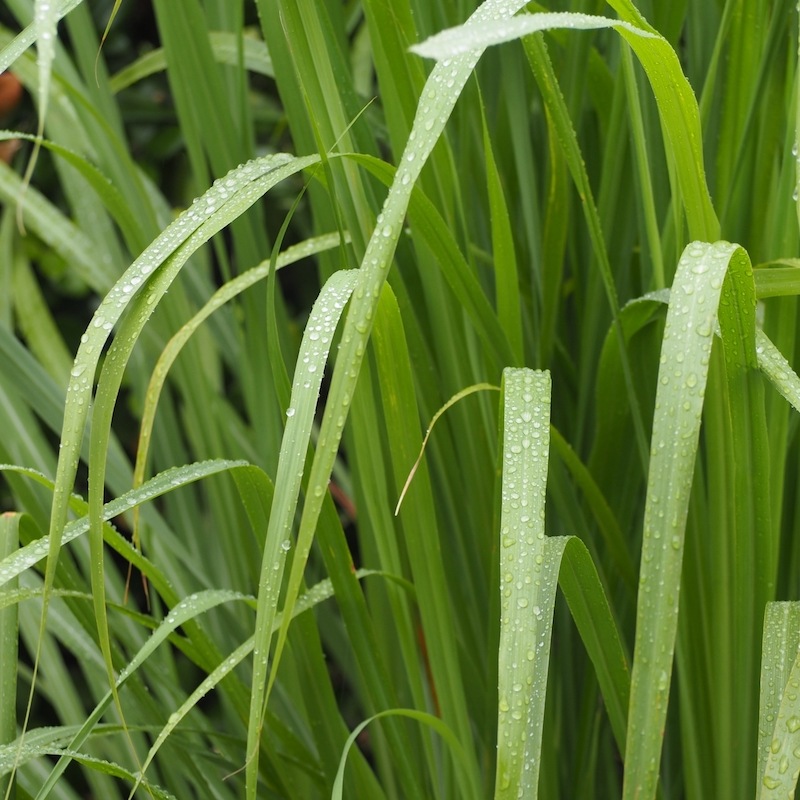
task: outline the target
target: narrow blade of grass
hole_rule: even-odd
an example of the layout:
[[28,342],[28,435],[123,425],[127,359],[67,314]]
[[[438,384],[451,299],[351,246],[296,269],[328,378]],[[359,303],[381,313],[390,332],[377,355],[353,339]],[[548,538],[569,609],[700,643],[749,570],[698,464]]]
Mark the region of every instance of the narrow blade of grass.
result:
[[617,11],[621,18],[636,28],[648,31],[653,36],[645,38],[627,28],[619,28],[620,35],[629,43],[646,71],[658,104],[667,143],[675,160],[676,177],[685,209],[691,237],[714,242],[719,236],[719,222],[710,197],[705,177],[699,110],[695,96],[683,72],[677,54],[668,41],[650,26],[630,0],[609,0],[609,4]]
[[553,562],[559,551],[564,555],[560,562],[559,583],[585,647],[594,667],[619,752],[624,760],[630,681],[629,658],[605,591],[600,581],[595,564],[582,541],[574,536],[547,539],[547,543],[563,541],[563,547],[554,544],[550,546],[550,562],[553,568],[559,569],[559,564]]
[[500,575],[501,609],[498,681],[498,742],[495,799],[500,800],[522,797],[536,798],[538,793],[541,741],[550,652],[550,641],[558,571],[545,564],[544,506],[549,446],[550,373],[506,369],[504,373],[503,436],[503,478],[500,541]]
[[[18,610],[16,604],[0,609],[0,746],[9,744],[15,740],[17,735],[17,692],[18,648],[19,635],[18,628]],[[19,544],[18,528],[20,515],[13,513],[5,513],[0,516],[0,563],[17,549]],[[11,788],[11,778],[3,774],[0,778],[0,796],[4,796]],[[7,590],[15,590],[18,582],[14,580],[7,584]]]
[[516,256],[509,213],[502,183],[493,152],[491,139],[484,113],[482,113],[484,144],[492,235],[497,313],[510,344],[519,363],[523,360],[523,339],[521,309],[519,298],[519,281]]
[[348,754],[357,738],[370,723],[376,720],[392,716],[400,716],[408,718],[429,726],[438,733],[446,742],[456,763],[456,768],[465,770],[469,769],[469,759],[459,740],[449,728],[436,716],[414,709],[391,709],[379,713],[360,723],[353,731],[348,739],[342,755],[332,794],[332,800],[342,800],[344,775]]
[[[146,53],[115,74],[109,81],[111,90],[115,93],[122,91],[152,75],[156,74],[167,69],[166,55],[162,48],[157,48]],[[244,64],[249,71],[268,77],[274,77],[274,72],[268,50],[264,42],[246,37],[244,43]],[[238,66],[238,37],[231,33],[220,31],[213,31],[208,34],[210,45],[216,60],[222,64]]]

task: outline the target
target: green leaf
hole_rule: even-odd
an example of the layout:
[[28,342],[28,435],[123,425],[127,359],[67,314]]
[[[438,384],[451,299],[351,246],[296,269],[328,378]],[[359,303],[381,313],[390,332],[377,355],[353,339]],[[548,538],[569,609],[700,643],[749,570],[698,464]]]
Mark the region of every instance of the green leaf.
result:
[[724,241],[713,245],[695,242],[687,246],[679,262],[671,294],[661,354],[645,512],[627,742],[624,798],[646,800],[655,796],[670,687],[677,623],[685,529],[711,350],[722,286],[728,271],[749,273],[749,261],[741,249]]
[[430,727],[438,733],[444,739],[454,758],[456,769],[469,770],[469,760],[460,742],[451,729],[447,726],[436,716],[413,709],[391,709],[376,714],[357,725],[349,737],[343,751],[332,794],[332,799],[339,800],[343,797],[344,772],[346,765],[347,755],[358,737],[369,724],[376,720],[392,716],[398,716],[407,717]]
[[[0,747],[15,740],[17,733],[17,684],[19,631],[18,626],[18,610],[16,606],[0,608]],[[20,515],[13,513],[2,513],[0,517],[0,562],[16,550],[19,542],[18,530]],[[3,775],[0,779],[0,796],[11,790],[11,780]],[[16,589],[16,580],[9,585],[9,589]]]
[[[117,93],[146,78],[167,69],[167,59],[163,48],[157,48],[148,52],[115,74],[109,81],[112,92]],[[268,77],[274,77],[274,72],[269,54],[264,42],[250,37],[243,37],[244,66],[250,71]],[[208,35],[213,54],[219,63],[234,66],[239,65],[239,37],[231,33],[223,31],[211,31]]]
[[557,546],[554,540],[544,541],[544,505],[549,447],[550,373],[507,369],[504,373],[502,510],[500,536],[500,576],[501,608],[499,658],[498,743],[495,800],[523,797],[536,798],[538,793],[541,743],[552,628],[552,619],[558,571],[546,557],[547,548]]
[[776,800],[794,796],[800,767],[800,652],[800,605],[796,602],[771,602],[767,606],[764,624],[761,675],[761,696],[759,720],[758,756],[759,800]]
[[[282,444],[275,484],[275,498],[269,520],[260,573],[254,649],[254,687],[252,698],[260,697],[259,704],[251,703],[248,741],[253,744],[252,730],[261,728],[274,672],[267,687],[267,661],[281,587],[285,558],[292,544],[291,529],[299,495],[303,471],[323,375],[336,327],[356,283],[357,274],[352,271],[340,271],[331,277],[315,303],[305,330],[292,385],[290,405],[286,410],[287,422]],[[280,633],[285,636],[302,575],[298,565],[304,565],[311,545],[310,536],[298,536],[287,597]],[[276,649],[276,662],[283,644],[280,639]],[[322,497],[325,489],[320,486],[317,496]],[[248,757],[255,757],[255,753],[249,750]]]

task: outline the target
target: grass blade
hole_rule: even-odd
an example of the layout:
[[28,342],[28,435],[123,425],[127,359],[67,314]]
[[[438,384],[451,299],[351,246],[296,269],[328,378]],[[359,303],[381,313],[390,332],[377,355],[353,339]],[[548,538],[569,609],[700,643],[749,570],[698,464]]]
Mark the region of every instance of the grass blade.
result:
[[486,166],[490,211],[497,305],[497,314],[499,318],[519,364],[523,357],[523,335],[521,311],[519,300],[519,280],[516,256],[509,213],[500,176],[492,149],[492,144],[484,113],[482,115],[484,148],[486,155]]
[[623,798],[646,800],[655,796],[669,693],[676,633],[685,528],[711,349],[721,290],[727,271],[747,271],[749,262],[743,252],[727,242],[711,245],[694,242],[687,247],[679,263],[672,290],[663,341],[653,431],[645,516],[630,705]]
[[[162,48],[157,48],[145,54],[115,74],[109,81],[109,86],[115,94],[150,76],[166,70],[167,64],[166,54]],[[274,77],[274,72],[266,45],[262,41],[246,38],[244,42],[244,64],[249,71],[268,77]],[[238,37],[233,34],[222,31],[215,31],[208,34],[212,52],[219,63],[238,67]]]
[[[109,520],[122,514],[140,504],[156,498],[176,488],[226,470],[235,469],[251,470],[256,468],[241,462],[215,460],[167,470],[154,477],[141,486],[105,504],[102,511],[102,519]],[[52,545],[48,534],[17,550],[0,562],[0,587],[26,570],[50,555]],[[59,544],[67,544],[90,530],[88,516],[83,516],[65,525]],[[0,465],[0,471],[12,471],[22,474],[47,487],[54,490],[55,484],[38,471],[10,465]],[[70,500],[70,508],[79,514],[87,515],[88,504],[73,496]]]
[[506,369],[504,374],[503,435],[503,477],[500,552],[501,619],[499,654],[498,746],[495,800],[523,797],[537,798],[538,793],[541,742],[552,629],[552,619],[558,571],[545,562],[544,504],[549,444],[550,377],[548,373]]
[[636,28],[650,32],[655,38],[644,38],[627,27],[619,28],[620,35],[629,43],[646,71],[658,104],[667,143],[675,161],[680,196],[684,204],[691,238],[714,242],[719,237],[720,227],[709,193],[705,177],[699,110],[695,96],[682,70],[677,54],[670,44],[649,25],[630,0],[608,0],[609,4],[617,11],[621,18]]
[[376,720],[392,716],[403,716],[429,726],[442,736],[450,749],[456,763],[456,767],[465,771],[469,770],[469,759],[459,740],[449,728],[436,716],[413,709],[391,709],[379,713],[360,723],[353,731],[348,739],[342,755],[332,794],[332,800],[341,800],[343,796],[343,785],[347,756],[357,738],[370,723]]
[[[17,711],[16,707],[17,693],[18,647],[18,613],[16,605],[0,609],[0,746],[6,745],[14,741],[17,735]],[[0,515],[0,563],[18,548],[19,536],[18,531],[20,514],[6,513]],[[0,795],[4,797],[12,791],[12,778],[2,774],[0,778]],[[15,579],[7,588],[13,591],[18,586]]]

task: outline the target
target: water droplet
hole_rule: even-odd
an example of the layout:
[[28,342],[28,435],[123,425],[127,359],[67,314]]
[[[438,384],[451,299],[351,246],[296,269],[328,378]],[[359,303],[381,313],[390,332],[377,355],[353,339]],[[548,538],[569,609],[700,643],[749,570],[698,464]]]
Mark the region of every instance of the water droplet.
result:
[[286,416],[292,418],[295,414],[295,410],[293,407],[289,407],[286,411]]
[[707,261],[698,261],[692,265],[691,270],[694,274],[703,274],[708,271],[709,267]]

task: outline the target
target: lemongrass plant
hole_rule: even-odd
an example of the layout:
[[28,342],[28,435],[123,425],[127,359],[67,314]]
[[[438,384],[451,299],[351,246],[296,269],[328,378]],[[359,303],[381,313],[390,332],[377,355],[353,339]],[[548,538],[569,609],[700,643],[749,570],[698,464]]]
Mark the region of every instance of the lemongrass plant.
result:
[[783,798],[793,796],[800,766],[800,547],[796,546],[800,380],[794,370],[798,294],[797,12],[784,0],[558,2],[379,0],[154,0],[153,4],[10,0],[0,14],[0,69],[9,69],[28,92],[3,139],[19,148],[11,164],[0,161],[0,499],[0,789],[6,798],[537,798]]

